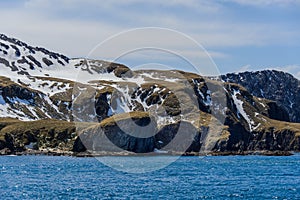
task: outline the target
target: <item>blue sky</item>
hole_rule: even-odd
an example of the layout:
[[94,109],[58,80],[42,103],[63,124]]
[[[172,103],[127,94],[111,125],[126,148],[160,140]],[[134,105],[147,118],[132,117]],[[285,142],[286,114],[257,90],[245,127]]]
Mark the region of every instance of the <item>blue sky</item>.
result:
[[[243,0],[214,0],[210,1],[182,0],[174,0],[164,1],[158,0],[148,1],[130,0],[126,1],[70,0],[5,0],[0,2],[0,32],[25,41],[33,45],[40,46],[65,54],[70,57],[85,57],[100,42],[117,33],[135,28],[148,27],[161,27],[176,30],[193,38],[205,48],[214,60],[221,73],[275,68],[281,70],[287,71],[300,78],[300,0],[257,0],[253,1]],[[98,59],[106,59],[108,55],[98,55]],[[184,44],[180,44],[182,49],[188,48]],[[127,65],[134,65],[134,62],[128,61]]]

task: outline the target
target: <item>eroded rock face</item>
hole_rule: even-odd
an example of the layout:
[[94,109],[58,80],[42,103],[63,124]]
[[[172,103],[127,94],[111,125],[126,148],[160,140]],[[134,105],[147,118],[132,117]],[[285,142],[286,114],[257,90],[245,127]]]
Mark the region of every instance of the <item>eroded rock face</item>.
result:
[[[18,83],[12,81],[8,78],[0,76],[0,98],[1,100],[0,105],[4,105],[1,110],[2,117],[17,117],[23,120],[36,120],[49,118],[56,119],[66,120],[70,118],[70,111],[71,99],[72,93],[69,91],[58,93],[50,97],[46,94],[37,90],[32,89],[25,85]],[[66,100],[65,96],[69,96],[69,99]]]
[[201,135],[200,131],[190,123],[188,122],[183,121],[179,121],[179,122],[171,124],[166,125],[160,129],[156,135],[155,136],[156,148],[158,149],[162,149],[167,151],[176,152],[199,152],[201,147],[201,140],[200,142]]
[[111,152],[115,152],[128,151],[136,153],[144,153],[153,152],[155,145],[155,140],[154,136],[156,132],[156,124],[153,118],[148,115],[148,113],[140,112],[132,112],[132,113],[116,115],[113,117],[108,118],[104,120],[98,125],[83,130],[79,137],[75,143],[74,150],[85,150],[81,147],[83,143],[83,145],[87,151],[92,152],[98,152],[102,151]]
[[228,90],[227,99],[227,107],[225,123],[224,123],[228,128],[229,135],[225,138],[221,138],[217,143],[214,149],[215,151],[226,152],[265,151],[263,150],[274,151],[299,151],[299,142],[300,128],[299,124],[286,122],[284,121],[288,121],[289,117],[285,110],[277,105],[276,102],[264,99],[260,99],[253,96],[244,88],[236,84],[231,83],[225,85],[227,92]]
[[227,141],[220,141],[215,147],[214,151],[224,152],[228,151],[229,152],[234,152],[257,151],[300,151],[300,139],[299,130],[292,130],[284,128],[282,129],[277,129],[277,130],[273,127],[268,128],[263,130],[251,132],[251,133],[247,132],[240,124],[236,124],[231,127],[231,132],[229,137]]
[[300,81],[292,76],[290,74],[274,70],[264,70],[266,71],[251,72],[247,72],[235,74],[229,74],[222,76],[222,79],[227,82],[236,83],[241,85],[247,89],[252,95],[263,98],[275,101],[282,108],[288,112],[289,118],[291,122],[300,122]]
[[6,118],[2,118],[0,121],[0,150],[7,148],[12,153],[22,152],[28,150],[28,149],[39,150],[54,149],[62,151],[72,151],[73,146],[76,136],[75,130],[76,131],[74,123],[60,121],[56,120],[43,120],[27,122],[23,122],[15,119]]
[[299,151],[300,149],[300,137],[299,135],[297,136],[295,131],[287,129],[278,130],[274,130],[274,128],[270,128],[270,129],[265,130],[262,132],[255,132],[249,143],[248,149],[251,150],[263,150],[278,151],[276,150],[283,151]]
[[[132,71],[126,65],[98,60],[74,59],[37,47],[32,47],[18,40],[0,34],[0,68],[5,71],[5,77],[0,75],[0,117],[9,117],[24,120],[34,120],[47,119],[50,123],[38,124],[44,121],[28,122],[9,122],[5,119],[0,119],[0,149],[8,149],[16,152],[25,150],[28,144],[34,143],[36,148],[56,148],[80,152],[88,150],[93,151],[129,151],[137,153],[143,153],[152,152],[155,148],[169,151],[186,152],[198,152],[204,146],[204,150],[227,151],[284,150],[299,150],[299,125],[285,122],[300,122],[300,92],[299,81],[288,74],[276,71],[247,72],[238,74],[227,74],[221,78],[228,83],[224,83],[215,77],[210,79],[201,76],[197,74],[176,70],[161,71],[157,70],[140,70]],[[81,136],[76,139],[75,128],[71,121],[87,123],[88,128],[81,132]],[[213,128],[209,122],[212,118],[218,118],[222,126],[220,130]],[[83,76],[78,76],[76,80],[69,76],[74,70]],[[155,118],[150,117],[147,113],[151,113]],[[208,142],[202,139],[209,138]],[[199,116],[200,111],[203,115]]]
[[278,120],[281,121],[288,121],[286,122],[290,121],[290,118],[288,112],[282,107],[281,107],[275,102],[270,101],[270,102],[267,103],[268,109],[268,116],[272,119]]

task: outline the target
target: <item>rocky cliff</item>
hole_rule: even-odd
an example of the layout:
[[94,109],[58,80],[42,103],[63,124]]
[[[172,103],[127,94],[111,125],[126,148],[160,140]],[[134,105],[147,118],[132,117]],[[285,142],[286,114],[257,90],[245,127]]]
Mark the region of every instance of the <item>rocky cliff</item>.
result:
[[43,48],[33,47],[21,41],[1,35],[0,40],[0,150],[4,153],[41,152],[66,152],[79,154],[83,152],[90,153],[143,153],[163,152],[176,153],[238,152],[271,151],[300,151],[299,138],[299,81],[288,74],[275,71],[249,72],[238,74],[228,74],[221,77],[225,82],[217,78],[212,79],[193,73],[176,70],[165,71],[157,70],[139,70],[133,71],[125,65],[98,60],[80,59],[71,59],[63,55],[51,52]]
[[246,72],[242,73],[222,75],[222,79],[227,82],[236,83],[244,87],[253,95],[258,97],[267,99],[275,101],[278,105],[286,111],[284,112],[289,114],[289,119],[284,119],[292,122],[300,122],[300,81],[291,75],[287,73],[279,71],[273,70],[264,70],[266,71],[250,72]]

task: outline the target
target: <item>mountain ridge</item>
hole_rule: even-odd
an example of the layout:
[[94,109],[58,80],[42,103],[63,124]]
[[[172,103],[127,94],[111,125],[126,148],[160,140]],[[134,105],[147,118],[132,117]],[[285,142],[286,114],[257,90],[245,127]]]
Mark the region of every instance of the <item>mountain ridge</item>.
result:
[[[149,153],[157,151],[170,152],[244,152],[267,151],[300,151],[300,129],[299,124],[290,122],[298,122],[299,112],[296,108],[293,112],[287,108],[288,104],[284,97],[280,98],[285,93],[291,95],[289,99],[297,106],[298,97],[296,81],[291,76],[277,72],[262,71],[255,73],[229,74],[221,76],[223,82],[196,74],[177,70],[164,71],[156,70],[141,70],[133,71],[126,65],[98,60],[82,59],[70,59],[63,55],[51,52],[45,49],[37,47],[32,47],[16,39],[10,39],[4,35],[0,35],[0,68],[2,73],[0,79],[0,151],[14,153],[35,150],[55,149],[59,151],[79,153],[86,152],[110,152]],[[140,134],[146,131],[143,127],[151,126],[157,135],[147,138],[134,137],[128,133]],[[278,89],[281,93],[273,95],[271,90],[263,84],[268,80],[256,77],[267,77],[271,85]],[[131,116],[135,116],[135,124],[130,123]],[[38,121],[46,125],[38,127]],[[112,144],[118,148],[113,148],[107,145]],[[17,118],[9,121],[7,117]],[[290,86],[286,92],[284,88]],[[49,119],[49,126],[45,123]]]
[[288,121],[295,122],[300,122],[300,80],[299,80],[290,74],[285,72],[274,70],[265,70],[263,71],[237,73],[239,74],[230,73],[226,75],[222,75],[222,79],[227,82],[233,82],[241,85],[245,87],[249,92],[258,97],[273,100],[275,101],[289,113],[290,120]]

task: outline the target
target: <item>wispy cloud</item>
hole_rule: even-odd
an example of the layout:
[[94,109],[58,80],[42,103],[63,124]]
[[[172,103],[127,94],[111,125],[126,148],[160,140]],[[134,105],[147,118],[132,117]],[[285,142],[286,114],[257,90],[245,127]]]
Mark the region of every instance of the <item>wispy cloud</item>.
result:
[[[11,21],[11,25],[16,33],[29,32],[41,33],[39,37],[49,36],[43,32],[48,32],[64,38],[66,32],[70,37],[85,39],[81,36],[87,35],[88,40],[96,43],[100,39],[104,40],[104,35],[111,34],[131,28],[146,26],[153,26],[170,28],[181,31],[191,36],[208,48],[213,47],[226,47],[252,45],[265,45],[273,43],[287,43],[291,37],[295,37],[299,38],[299,31],[283,29],[276,24],[273,25],[269,24],[253,22],[245,22],[237,20],[231,21],[223,17],[222,14],[226,8],[223,4],[212,1],[196,1],[192,0],[188,1],[159,1],[157,0],[146,2],[138,0],[120,1],[104,1],[88,0],[84,1],[78,0],[30,0],[25,2],[23,6],[13,11],[6,12],[5,10],[1,11],[1,16],[6,19],[8,15]],[[1,25],[9,29],[6,22],[3,20]],[[183,10],[188,8],[188,14]],[[67,41],[61,41],[62,45]],[[173,8],[177,12],[172,12]],[[98,36],[91,37],[93,34]],[[244,1],[236,1],[242,3]],[[74,54],[74,52],[69,53]]]
[[[285,66],[276,66],[260,67],[260,70],[276,70],[285,72],[289,73],[293,75],[298,79],[300,80],[300,65],[287,65]],[[257,71],[257,67],[253,66],[252,67],[249,63],[248,65],[243,66],[239,68],[238,68],[236,72],[254,71]]]
[[257,6],[261,7],[273,5],[274,6],[285,6],[296,5],[300,5],[300,1],[296,0],[256,0],[252,1],[248,0],[224,0],[224,2],[232,2],[243,5]]
[[[300,65],[289,65],[285,66],[281,66],[273,67],[273,69],[275,69],[286,72],[292,74],[297,78],[300,80]],[[272,69],[271,67],[270,69]]]
[[245,65],[239,68],[238,69],[236,72],[242,72],[251,71],[251,65],[247,64],[249,65]]
[[[297,22],[297,14],[288,18],[271,17],[267,20],[263,17],[255,18],[255,9],[263,10],[270,7],[283,7],[293,8],[300,5],[300,1],[294,0],[258,0],[254,1],[240,0],[216,0],[212,1],[184,0],[174,0],[166,1],[156,0],[150,1],[132,0],[122,1],[112,0],[108,1],[88,0],[26,0],[16,2],[17,6],[11,7],[0,6],[0,23],[3,33],[16,37],[35,45],[40,45],[73,57],[85,56],[100,42],[121,31],[139,27],[161,27],[173,29],[184,33],[192,37],[206,48],[214,59],[235,59],[230,53],[230,48],[236,48],[268,46],[286,46],[291,45],[300,46],[300,28]],[[158,38],[159,42],[169,46],[174,45],[163,38]],[[183,51],[190,51],[189,55],[196,54],[187,49],[184,43],[178,43]],[[246,12],[236,9],[235,5],[247,7]],[[298,62],[288,61],[286,65]],[[115,49],[107,49],[107,54]],[[118,46],[127,45],[126,41]],[[262,13],[268,17],[270,13]]]

